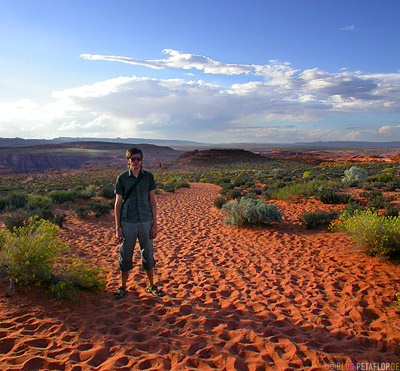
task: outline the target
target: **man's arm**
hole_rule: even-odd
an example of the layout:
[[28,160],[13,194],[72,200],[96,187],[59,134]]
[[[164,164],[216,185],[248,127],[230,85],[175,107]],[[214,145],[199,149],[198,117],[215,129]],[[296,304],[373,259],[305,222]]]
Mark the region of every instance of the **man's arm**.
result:
[[155,190],[151,190],[149,194],[150,204],[152,216],[153,224],[151,232],[151,235],[152,239],[155,239],[157,235],[157,207],[155,194]]
[[123,199],[122,195],[116,194],[116,198],[114,207],[115,215],[115,220],[116,236],[118,243],[122,243],[124,239],[123,237],[121,225],[121,215],[122,203]]

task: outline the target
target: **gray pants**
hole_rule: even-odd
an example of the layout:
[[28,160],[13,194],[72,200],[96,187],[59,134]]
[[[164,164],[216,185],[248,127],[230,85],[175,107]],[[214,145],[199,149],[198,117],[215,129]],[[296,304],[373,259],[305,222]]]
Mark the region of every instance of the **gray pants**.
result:
[[118,269],[125,272],[131,270],[133,266],[132,262],[134,249],[137,239],[139,239],[142,267],[147,271],[152,269],[155,265],[153,254],[153,241],[151,237],[152,220],[147,222],[132,223],[126,222],[121,222],[122,232],[124,237],[124,241],[120,246],[120,251]]

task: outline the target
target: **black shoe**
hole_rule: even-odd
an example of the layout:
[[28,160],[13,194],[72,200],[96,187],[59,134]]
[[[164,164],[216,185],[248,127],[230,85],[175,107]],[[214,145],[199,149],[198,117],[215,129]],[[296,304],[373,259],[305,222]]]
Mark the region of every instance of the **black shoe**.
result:
[[119,287],[118,291],[114,293],[114,299],[118,300],[123,298],[126,294],[127,292],[126,288],[122,287]]
[[153,285],[151,286],[149,286],[147,290],[150,293],[155,296],[162,297],[166,296],[165,295],[165,294],[162,290],[157,288],[157,286]]

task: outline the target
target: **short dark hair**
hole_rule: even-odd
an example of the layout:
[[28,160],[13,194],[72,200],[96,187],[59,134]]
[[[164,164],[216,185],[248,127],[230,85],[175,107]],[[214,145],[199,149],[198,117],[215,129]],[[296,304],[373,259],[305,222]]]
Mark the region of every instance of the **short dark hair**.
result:
[[133,156],[132,155],[136,154],[140,154],[140,155],[143,160],[143,153],[140,149],[136,148],[131,148],[126,151],[126,158],[129,159]]

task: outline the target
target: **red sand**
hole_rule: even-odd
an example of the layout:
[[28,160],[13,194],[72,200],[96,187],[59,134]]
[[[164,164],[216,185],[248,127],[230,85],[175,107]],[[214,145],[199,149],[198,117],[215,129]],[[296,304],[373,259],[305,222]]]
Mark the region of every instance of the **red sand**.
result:
[[107,290],[99,295],[88,293],[82,294],[79,304],[57,304],[39,289],[24,293],[19,290],[11,299],[0,298],[0,370],[238,370],[243,371],[304,369],[327,370],[331,362],[396,362],[400,353],[400,312],[392,304],[399,287],[400,267],[371,258],[355,250],[352,241],[342,234],[325,230],[308,231],[299,225],[296,218],[304,209],[312,210],[323,205],[314,200],[277,203],[285,218],[281,224],[265,228],[236,229],[222,225],[223,215],[212,206],[219,189],[215,185],[192,184],[192,188],[158,196],[160,232],[155,244],[156,276],[160,286],[169,294],[160,300],[145,293],[146,282],[138,259],[130,277],[128,296],[116,302],[112,295],[119,285],[119,275],[116,268],[117,254],[112,215],[99,219],[91,218],[85,221],[70,217],[61,234],[74,253],[104,267],[108,271]]

